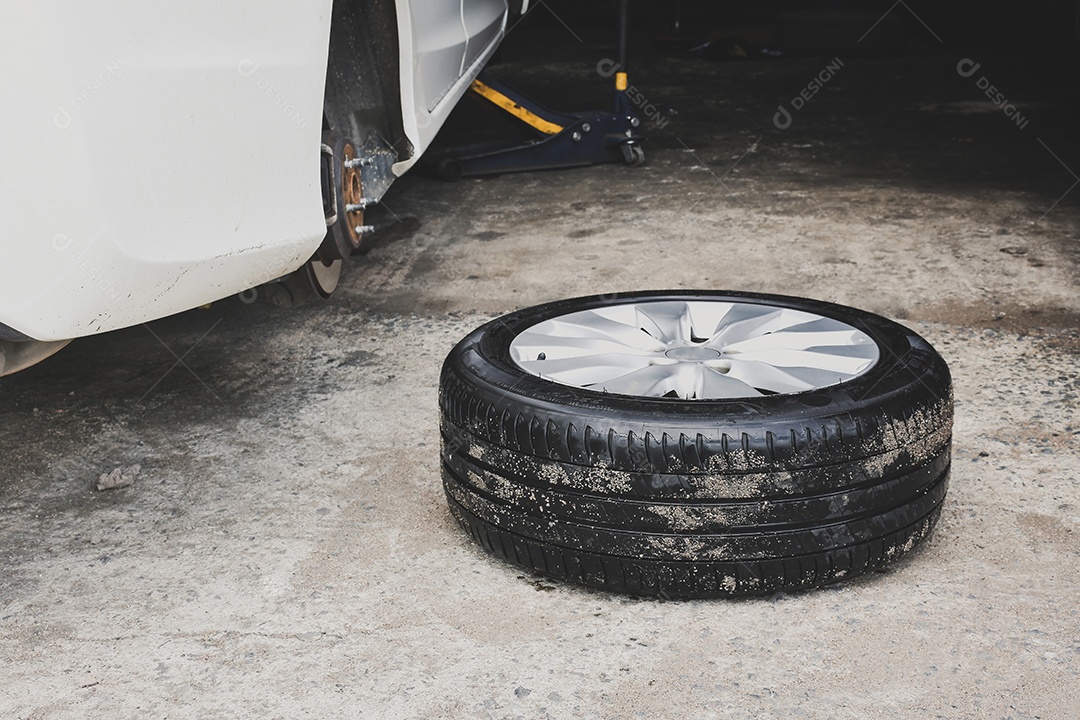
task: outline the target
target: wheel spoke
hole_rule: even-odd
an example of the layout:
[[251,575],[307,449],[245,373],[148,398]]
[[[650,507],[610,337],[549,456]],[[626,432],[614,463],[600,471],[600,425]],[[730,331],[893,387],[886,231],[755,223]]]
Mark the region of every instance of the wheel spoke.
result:
[[576,337],[541,334],[526,330],[514,340],[514,349],[517,354],[516,361],[536,360],[541,352],[550,360],[609,352],[648,356],[652,357],[655,353],[644,349],[633,347],[607,337]]
[[700,368],[701,384],[701,392],[700,397],[710,399],[719,399],[762,396],[762,393],[750,384],[729,374],[725,374],[703,364]]
[[803,350],[817,346],[842,346],[853,345],[862,334],[856,329],[815,332],[792,332],[788,330],[782,330],[724,345],[724,353],[735,352],[745,352],[775,349],[782,349]]
[[788,393],[801,392],[837,383],[851,377],[851,375],[825,370],[801,367],[788,367],[780,368],[764,362],[731,358],[728,362],[730,368],[726,376],[740,380],[756,388],[777,393]]
[[689,342],[691,334],[691,317],[688,305],[684,302],[657,302],[637,306],[636,310],[641,327],[654,337],[666,343],[676,343]]
[[673,365],[653,365],[600,382],[592,383],[592,389],[599,390],[610,393],[643,396],[662,396],[670,390],[673,382]]
[[663,343],[645,332],[639,327],[610,319],[592,311],[585,311],[545,322],[531,330],[544,334],[588,338],[605,338],[632,347],[645,350],[660,351],[664,348]]
[[621,376],[629,372],[651,366],[652,358],[620,353],[600,353],[569,358],[522,361],[517,362],[522,368],[539,376],[567,384],[583,386],[597,383]]
[[682,399],[702,398],[701,366],[687,363],[679,363],[673,367],[672,383],[667,392],[673,392]]
[[764,306],[735,306],[707,342],[707,346],[719,348],[749,338],[784,329],[803,321],[803,315],[795,311]]
[[800,313],[809,318],[788,327],[783,330],[786,332],[828,332],[838,330],[850,330],[854,329],[849,325],[833,319],[820,317],[815,319],[807,313]]
[[840,372],[849,375],[856,375],[868,366],[871,361],[864,358],[857,358],[807,350],[774,349],[770,350],[735,354],[730,357],[733,359],[758,361],[781,368],[810,368]]
[[807,351],[823,354],[853,358],[860,358],[864,360],[875,360],[879,355],[877,348],[872,342],[865,344],[835,345],[817,345],[806,348]]
[[720,326],[725,316],[730,312],[734,305],[728,302],[709,302],[707,303],[688,303],[691,316],[691,325],[692,339],[696,342],[705,341],[712,337]]

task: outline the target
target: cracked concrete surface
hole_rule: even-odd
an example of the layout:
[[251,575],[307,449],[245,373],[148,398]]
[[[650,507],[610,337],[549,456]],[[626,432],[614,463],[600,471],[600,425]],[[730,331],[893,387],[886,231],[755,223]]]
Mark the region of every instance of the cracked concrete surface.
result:
[[[776,104],[800,90],[822,63],[816,57],[733,64],[643,57],[635,79],[663,107],[679,110],[648,144],[649,164],[639,170],[612,166],[445,184],[416,173],[396,184],[386,204],[401,217],[347,273],[334,300],[287,311],[229,300],[166,320],[140,327],[81,340],[32,370],[0,381],[0,661],[0,717],[582,718],[1069,718],[1080,705],[1080,416],[1079,191],[1041,140],[1074,170],[1080,167],[1074,127],[1076,99],[1031,66],[985,63],[1001,82],[1031,95],[1030,125],[1022,131],[994,112],[952,112],[950,103],[979,101],[978,91],[956,76],[954,54],[938,49],[884,58],[853,58],[783,132],[770,123]],[[820,591],[733,602],[653,602],[591,592],[528,576],[487,556],[455,525],[444,504],[438,470],[437,379],[442,357],[465,332],[498,313],[563,296],[665,287],[711,287],[805,295],[861,307],[899,319],[927,337],[949,361],[957,388],[953,478],[940,524],[921,550],[886,571]],[[589,88],[591,64],[606,51],[587,37],[569,58],[529,67],[509,52],[501,72],[543,93],[569,77]],[[141,470],[128,487],[96,491],[100,475],[138,464]]]

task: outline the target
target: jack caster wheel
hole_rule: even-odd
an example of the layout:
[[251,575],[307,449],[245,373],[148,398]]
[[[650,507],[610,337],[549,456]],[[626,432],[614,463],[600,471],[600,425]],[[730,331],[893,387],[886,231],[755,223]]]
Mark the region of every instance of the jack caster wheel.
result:
[[643,165],[645,161],[645,154],[644,150],[640,145],[628,143],[621,146],[625,162],[628,166],[635,167]]

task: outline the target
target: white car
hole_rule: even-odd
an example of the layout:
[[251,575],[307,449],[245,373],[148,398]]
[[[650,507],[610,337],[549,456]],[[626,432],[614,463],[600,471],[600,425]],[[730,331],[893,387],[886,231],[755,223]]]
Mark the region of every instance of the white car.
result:
[[393,180],[412,167],[505,34],[512,0],[326,0],[305,3],[244,0],[173,3],[121,0],[86,3],[45,1],[12,7],[0,29],[0,60],[5,68],[3,117],[0,121],[0,375],[12,373],[48,356],[73,338],[130,326],[190,309],[306,268],[315,291],[328,295],[336,284],[342,259],[358,250],[365,234],[364,207],[379,201]]

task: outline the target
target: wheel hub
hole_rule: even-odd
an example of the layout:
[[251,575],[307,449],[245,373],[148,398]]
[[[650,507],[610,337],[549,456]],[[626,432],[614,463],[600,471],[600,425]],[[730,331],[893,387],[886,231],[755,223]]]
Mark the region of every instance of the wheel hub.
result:
[[718,358],[723,354],[719,351],[711,348],[700,346],[681,346],[668,349],[663,353],[666,357],[683,362],[694,363],[699,363]]

